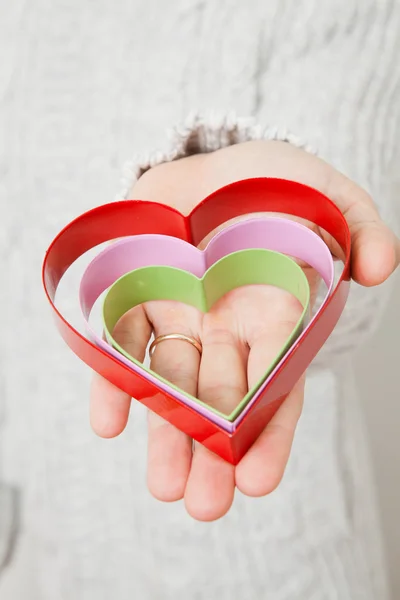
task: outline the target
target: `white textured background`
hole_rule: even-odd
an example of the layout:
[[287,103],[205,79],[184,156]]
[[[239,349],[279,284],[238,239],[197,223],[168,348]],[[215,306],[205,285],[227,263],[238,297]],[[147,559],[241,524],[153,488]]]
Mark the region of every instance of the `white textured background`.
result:
[[[400,596],[400,521],[399,517],[400,497],[400,463],[399,458],[400,400],[399,362],[400,356],[398,342],[400,338],[400,274],[399,269],[395,275],[396,283],[391,300],[379,330],[366,347],[360,350],[357,359],[357,374],[365,400],[365,407],[371,442],[371,449],[379,492],[380,504],[393,591],[393,600],[398,600]],[[400,183],[397,187],[399,200],[398,221],[400,218]]]
[[[42,113],[36,84],[40,78],[55,82],[45,99],[49,104],[43,108],[43,114],[50,119],[54,111],[51,94],[56,85],[63,91],[68,74],[74,73],[75,35],[67,35],[76,24],[68,20],[68,2],[64,3],[66,18],[60,16],[58,31],[47,16],[47,11],[51,11],[51,2],[40,2],[41,10],[35,12],[35,1],[31,5],[23,0],[0,0],[0,98],[8,105],[15,102],[16,108],[8,121],[0,119],[0,125],[8,129],[19,128],[12,148],[1,148],[4,138],[0,130],[0,148],[5,153],[12,152],[14,173],[5,175],[43,191],[48,197],[53,193],[55,205],[62,205],[65,212],[48,217],[63,223],[75,214],[76,210],[67,206],[67,198],[80,186],[88,188],[96,177],[100,177],[104,185],[104,198],[114,190],[116,173],[121,162],[130,151],[131,141],[125,130],[109,124],[110,132],[98,131],[94,126],[104,116],[100,109],[106,106],[122,106],[123,123],[133,120],[129,99],[118,97],[112,85],[105,85],[102,78],[107,71],[96,72],[98,89],[106,90],[109,95],[103,103],[95,104],[100,112],[85,123],[86,107],[79,103],[73,104],[68,95],[64,93],[65,105],[58,109],[64,112],[64,119],[45,124],[32,124],[31,120]],[[399,368],[399,355],[396,343],[400,335],[400,277],[398,274],[396,290],[379,331],[366,347],[360,351],[358,359],[358,375],[363,391],[381,507],[395,600],[400,599],[400,522],[397,515],[400,501],[399,426],[400,419]],[[35,547],[22,535],[15,560],[0,579],[0,600],[41,600],[34,591],[34,569]],[[62,157],[59,163],[55,163],[52,151],[59,141],[72,147],[71,131],[78,132],[81,125],[86,146],[75,148],[77,155]],[[107,35],[113,34],[118,41],[118,29],[106,19],[97,25],[97,37],[104,42],[92,55],[106,61],[108,52]],[[59,189],[43,176],[50,164],[56,181],[58,167],[63,177],[68,170],[71,190]],[[8,217],[18,213],[21,209],[7,198],[7,207],[1,205],[1,214],[6,225]],[[26,198],[27,217],[35,221],[35,203],[40,201],[39,193],[36,198]],[[49,54],[42,39],[45,35],[53,44],[54,62],[42,60]],[[79,78],[81,98],[89,98],[91,88],[85,79]],[[116,45],[115,58],[121,59],[126,49]],[[96,7],[93,3],[82,3],[82,9],[89,12]],[[25,70],[15,71],[17,54]],[[60,75],[58,64],[65,53],[64,70]],[[30,52],[37,58],[36,62],[28,60]],[[120,80],[124,75],[123,70],[114,77]],[[23,89],[25,96],[17,95],[15,91]],[[37,170],[23,160],[32,160]],[[32,73],[26,73],[26,64],[32,69]],[[27,37],[33,42],[30,46],[26,42]],[[88,49],[85,56],[93,57]],[[30,289],[27,281],[27,300]],[[104,37],[100,34],[104,25]],[[64,31],[65,39],[59,36]],[[104,141],[111,143],[106,148]],[[26,81],[32,82],[30,89]]]

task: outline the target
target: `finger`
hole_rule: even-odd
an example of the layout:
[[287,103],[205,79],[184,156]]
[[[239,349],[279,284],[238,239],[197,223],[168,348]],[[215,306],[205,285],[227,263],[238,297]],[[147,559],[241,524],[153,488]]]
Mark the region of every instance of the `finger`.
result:
[[[246,366],[248,351],[247,345],[239,343],[223,322],[219,329],[217,325],[220,317],[217,305],[213,312],[205,317],[203,328],[203,350],[199,376],[198,397],[204,402],[222,412],[229,415],[247,393],[247,381]],[[191,516],[202,521],[211,521],[221,517],[228,511],[233,501],[235,488],[234,475],[234,467],[200,445],[196,445],[192,460],[192,466],[186,489],[185,498],[186,508]],[[224,314],[229,317],[229,300],[225,296],[224,303]]]
[[220,457],[213,453],[203,446],[196,444],[192,459],[192,464],[186,487],[185,498],[185,505],[188,512],[195,519],[201,521],[212,521],[220,518],[227,513],[231,506],[234,498],[235,486],[234,466],[225,461]]
[[283,476],[289,457],[297,424],[300,417],[303,404],[304,388],[304,378],[302,378],[285,400],[273,418],[247,453],[236,467],[236,485],[241,492],[251,497],[260,497],[270,493],[278,486]]
[[[262,496],[272,491],[279,483],[283,475],[289,456],[297,422],[301,412],[303,393],[303,382],[301,381],[284,402],[267,427],[236,468],[236,485],[244,493],[251,496]],[[248,371],[249,387],[255,385],[291,333],[301,313],[300,303],[293,303],[289,295],[281,293],[281,300],[279,305],[261,330],[250,332],[251,336],[249,340],[250,350],[248,365]]]
[[[202,342],[203,348],[200,367],[198,389],[199,398],[208,405],[227,415],[231,413],[247,392],[247,375],[246,368],[248,353],[248,346],[239,341],[235,335],[224,326],[220,330],[216,322],[220,316],[214,314],[206,316],[211,318],[209,328],[205,324]],[[225,301],[224,306],[225,315],[228,308]]]
[[[124,429],[128,420],[131,401],[130,396],[96,373],[92,382],[90,404],[90,422],[95,433],[101,437],[110,438],[119,435]],[[117,324],[113,333],[115,339],[131,356],[142,362],[144,358],[145,352],[151,333],[151,328],[142,306],[138,306],[124,315]]]
[[[192,458],[192,441],[188,436],[155,414],[150,411],[148,421],[148,473],[147,477],[148,487],[152,495],[162,501],[171,502],[183,498],[188,477]],[[196,396],[200,356],[198,350],[187,342],[178,340],[167,340],[156,345],[151,364],[151,368],[166,379],[191,395]],[[176,302],[149,302],[146,306],[147,313],[154,326],[155,337],[172,333],[179,333],[198,339],[198,334],[200,330],[201,318],[198,312],[193,308]]]
[[338,173],[332,182],[331,187],[332,192],[330,196],[336,203],[343,213],[349,225],[352,238],[352,277],[361,284],[367,286],[377,285],[386,280],[399,264],[400,256],[400,243],[398,239],[382,220],[372,199],[365,191],[350,180]]

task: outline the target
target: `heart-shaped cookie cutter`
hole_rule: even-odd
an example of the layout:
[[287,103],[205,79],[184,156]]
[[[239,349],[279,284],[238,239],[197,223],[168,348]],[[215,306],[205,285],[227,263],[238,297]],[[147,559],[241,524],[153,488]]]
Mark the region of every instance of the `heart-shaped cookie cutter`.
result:
[[[290,255],[309,264],[321,275],[327,289],[322,306],[333,289],[334,273],[333,261],[330,251],[321,238],[308,228],[293,221],[274,217],[264,217],[240,222],[228,227],[216,235],[202,251],[177,238],[155,235],[145,235],[126,238],[105,249],[92,261],[83,274],[80,289],[80,303],[85,322],[85,328],[89,336],[95,343],[138,372],[143,372],[144,367],[125,353],[117,344],[113,343],[113,348],[90,328],[88,321],[91,310],[98,297],[118,279],[130,271],[149,265],[166,265],[185,270],[200,278],[206,270],[226,256],[241,250],[263,248]],[[183,392],[150,370],[145,369],[151,379],[160,380],[163,389],[167,391],[173,389],[177,397],[229,431],[233,431],[235,426],[228,422],[236,421],[253,395],[294,340],[294,337],[281,350],[277,358],[257,384],[229,415],[225,415]],[[258,283],[250,269],[244,276],[243,283]],[[154,297],[168,298],[165,289],[154,290]],[[108,327],[108,341],[112,341]],[[236,278],[236,287],[241,282]]]
[[[350,263],[351,237],[345,218],[335,204],[318,191],[298,183],[281,179],[257,178],[235,182],[209,195],[186,217],[173,208],[152,201],[132,200],[100,206],[80,216],[64,228],[51,243],[43,263],[43,283],[59,332],[70,347],[83,361],[111,382],[139,400],[149,408],[229,462],[236,464],[261,433],[331,333],[345,306],[350,284]],[[196,246],[211,232],[230,219],[252,213],[269,212],[291,214],[311,221],[331,235],[341,249],[344,267],[336,286],[310,327],[299,338],[273,373],[267,385],[259,390],[235,424],[234,431],[229,432],[130,368],[79,333],[59,312],[54,303],[56,291],[61,278],[70,265],[88,250],[104,242],[126,236],[153,233],[173,236],[187,241]]]

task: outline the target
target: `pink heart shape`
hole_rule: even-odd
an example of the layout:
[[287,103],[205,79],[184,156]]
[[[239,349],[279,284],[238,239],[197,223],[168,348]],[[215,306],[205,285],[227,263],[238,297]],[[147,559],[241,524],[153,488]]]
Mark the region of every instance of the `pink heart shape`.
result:
[[[269,217],[253,219],[237,223],[228,227],[215,236],[203,251],[178,238],[154,234],[140,235],[126,238],[106,248],[88,266],[81,280],[80,293],[80,302],[88,336],[97,345],[134,371],[151,381],[157,384],[159,388],[169,393],[227,431],[232,433],[246,415],[278,369],[284,358],[278,364],[254,395],[245,408],[235,420],[231,422],[171,387],[159,379],[156,374],[148,373],[122,355],[94,332],[89,323],[90,313],[98,297],[117,279],[132,270],[149,265],[166,265],[186,270],[199,277],[213,264],[226,255],[236,251],[251,248],[264,248],[284,253],[307,263],[319,273],[327,286],[327,292],[318,313],[322,310],[333,289],[334,277],[333,259],[328,248],[321,238],[305,226],[287,219]],[[299,339],[303,336],[316,317],[316,314]]]

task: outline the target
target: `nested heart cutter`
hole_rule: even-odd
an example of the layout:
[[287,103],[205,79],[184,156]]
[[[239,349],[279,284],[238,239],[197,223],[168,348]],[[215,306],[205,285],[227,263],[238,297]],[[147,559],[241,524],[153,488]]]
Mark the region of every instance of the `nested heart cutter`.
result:
[[[144,367],[115,342],[112,336],[112,331],[119,318],[133,306],[151,299],[179,300],[191,304],[204,311],[220,297],[234,288],[248,284],[268,284],[283,288],[292,293],[303,305],[303,312],[291,335],[271,364],[266,366],[264,375],[254,388],[250,390],[230,415],[226,415],[186,394],[152,371],[145,369],[151,379],[167,391],[174,388],[176,397],[193,407],[228,431],[232,432],[248,403],[282,357],[302,332],[308,316],[309,288],[307,280],[301,268],[292,260],[277,252],[287,254],[306,262],[320,274],[326,285],[327,291],[324,302],[332,291],[334,273],[331,253],[322,239],[306,227],[290,220],[274,218],[259,218],[240,222],[225,229],[214,237],[205,250],[201,251],[181,239],[153,234],[129,237],[108,247],[93,260],[82,277],[80,289],[80,301],[88,335],[95,343],[138,372],[142,372]],[[104,328],[107,341],[98,336],[90,326],[88,320],[94,304],[101,294],[111,286],[104,303]],[[198,288],[197,280],[204,276],[204,289]],[[161,266],[176,267],[165,271]]]
[[[61,335],[76,354],[97,372],[198,441],[235,465],[260,434],[332,331],[345,305],[350,281],[350,234],[345,219],[337,207],[322,194],[308,187],[291,181],[261,178],[236,182],[211,194],[186,217],[170,207],[153,202],[131,200],[101,206],[77,218],[56,237],[46,255],[43,267],[43,281]],[[224,415],[182,392],[130,357],[112,338],[112,328],[126,310],[144,301],[157,298],[183,300],[205,310],[227,291],[239,286],[253,283],[271,283],[294,293],[303,306],[303,313],[290,337],[271,365],[266,365],[265,374],[230,415]],[[80,297],[89,339],[83,336],[66,321],[54,304],[55,293],[61,277],[73,262],[88,250],[106,241],[127,236],[99,254],[86,270],[81,283]],[[333,236],[343,253],[344,268],[338,283],[333,287],[333,264],[331,254],[321,239],[307,228],[290,220],[273,218],[252,219],[232,226],[215,236],[203,253],[195,247],[215,228],[234,217],[255,212],[275,212],[295,215],[310,220]],[[312,319],[308,320],[309,289],[302,271],[292,260],[281,253],[304,260],[319,272],[327,287],[327,292],[321,307]],[[96,299],[108,288],[103,308],[106,341],[101,339],[89,326],[88,319]]]

